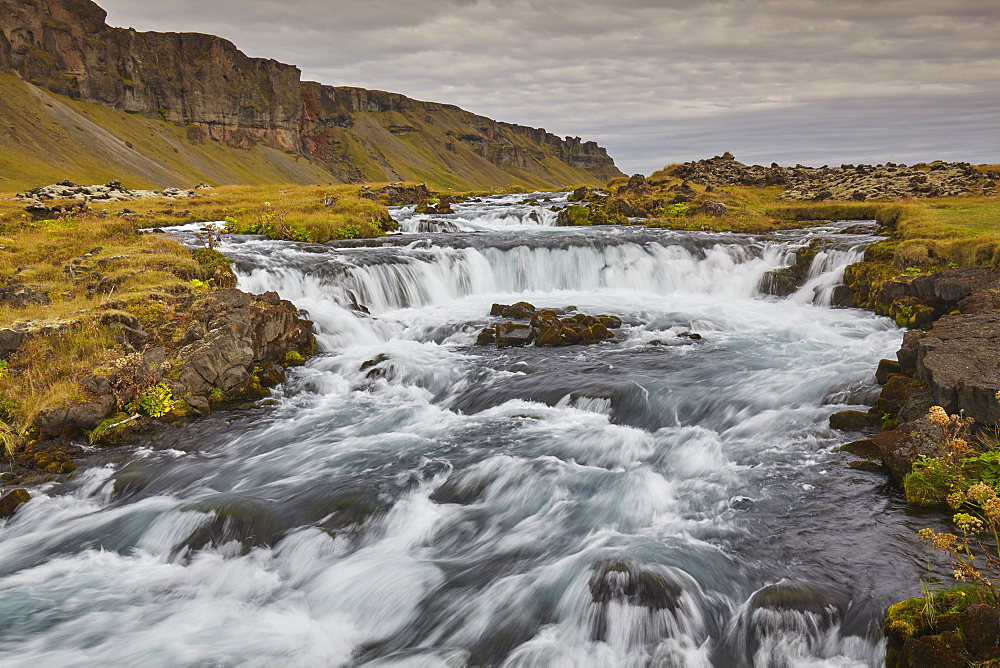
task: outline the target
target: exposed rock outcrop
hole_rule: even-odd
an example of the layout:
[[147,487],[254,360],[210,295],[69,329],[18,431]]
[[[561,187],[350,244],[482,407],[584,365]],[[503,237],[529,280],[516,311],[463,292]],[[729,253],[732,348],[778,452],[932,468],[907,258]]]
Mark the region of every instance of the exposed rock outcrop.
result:
[[970,193],[993,193],[1000,174],[981,172],[968,163],[949,163],[938,161],[910,166],[891,163],[876,165],[842,165],[838,167],[783,167],[774,163],[769,167],[757,165],[745,165],[727,153],[710,159],[685,163],[672,170],[672,176],[711,186],[784,186],[785,190],[780,197],[787,200],[820,201],[829,199],[859,201],[876,200],[893,200],[907,198],[954,196]]
[[123,187],[120,181],[115,180],[103,185],[81,185],[68,181],[62,181],[56,184],[40,187],[15,195],[15,199],[26,200],[39,203],[50,200],[74,199],[97,203],[106,203],[146,199],[184,199],[198,196],[194,189],[166,188],[162,190],[131,190]]
[[937,443],[941,433],[924,417],[930,405],[939,405],[952,414],[962,411],[980,427],[996,425],[1000,420],[1000,401],[997,397],[1000,381],[1000,276],[987,270],[964,269],[946,271],[905,281],[886,282],[878,288],[879,304],[897,303],[900,298],[912,300],[913,307],[926,309],[931,326],[927,332],[916,328],[907,332],[897,356],[898,367],[880,363],[878,379],[885,384],[879,399],[869,414],[883,417],[890,428],[873,438],[885,463],[899,482],[911,471],[912,463],[921,455],[935,456],[941,454]]
[[476,345],[489,345],[494,344],[498,347],[518,347],[533,343],[540,347],[552,347],[593,344],[615,337],[611,329],[622,327],[622,320],[616,316],[601,315],[595,316],[580,313],[568,314],[574,309],[570,307],[563,309],[536,309],[531,303],[519,302],[513,305],[493,304],[490,315],[510,319],[514,322],[499,322],[491,327],[484,328],[477,337]]
[[251,295],[235,289],[222,289],[180,305],[188,321],[184,335],[177,341],[153,341],[142,351],[128,354],[106,368],[96,370],[79,383],[90,399],[72,405],[41,411],[32,423],[42,436],[74,435],[80,431],[93,429],[115,413],[134,403],[147,388],[162,383],[168,387],[173,398],[184,401],[183,412],[203,413],[209,411],[209,400],[262,396],[264,388],[284,380],[281,364],[312,352],[314,345],[311,322],[300,317],[295,306],[272,292],[261,295]]

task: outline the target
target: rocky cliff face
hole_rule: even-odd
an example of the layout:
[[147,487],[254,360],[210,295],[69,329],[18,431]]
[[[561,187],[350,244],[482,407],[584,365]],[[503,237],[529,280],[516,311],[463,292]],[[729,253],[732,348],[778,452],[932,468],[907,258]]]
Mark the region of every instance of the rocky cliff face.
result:
[[427,180],[426,174],[463,169],[472,176],[468,185],[505,185],[514,178],[540,185],[602,180],[621,174],[603,148],[578,138],[562,139],[539,129],[501,123],[447,105],[417,101],[397,94],[353,88],[339,88],[301,81],[298,68],[271,60],[247,57],[226,39],[204,34],[140,32],[107,26],[105,11],[89,0],[0,0],[0,70],[16,73],[26,81],[59,94],[188,127],[188,139],[194,142],[213,140],[244,150],[260,144],[284,152],[302,154],[321,164],[336,180],[351,181],[408,178]]
[[[420,173],[439,164],[458,174],[495,171],[494,180],[502,184],[501,174],[524,173],[530,177],[568,184],[580,179],[604,181],[622,174],[604,149],[593,142],[584,142],[578,138],[560,138],[544,130],[500,122],[445,104],[415,100],[398,94],[350,87],[325,86],[314,82],[303,82],[302,145],[306,152],[341,170],[341,177],[348,181],[409,179],[424,180]],[[567,168],[564,176],[553,169],[552,160],[560,162]],[[353,159],[360,151],[367,153],[368,161]]]
[[209,138],[247,149],[257,142],[288,151],[296,149],[301,110],[298,68],[271,60],[249,58],[228,41],[214,36],[190,33],[144,33],[106,26],[106,11],[88,0],[0,0],[0,65],[19,73],[24,79],[58,93],[134,113],[192,126],[189,133],[193,138]]

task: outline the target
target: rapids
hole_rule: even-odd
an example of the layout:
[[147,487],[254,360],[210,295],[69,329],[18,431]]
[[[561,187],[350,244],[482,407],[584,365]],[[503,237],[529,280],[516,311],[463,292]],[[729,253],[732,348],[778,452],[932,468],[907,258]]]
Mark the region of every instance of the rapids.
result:
[[[163,428],[138,447],[93,450],[87,468],[68,481],[44,486],[0,530],[0,663],[6,665],[739,666],[870,666],[882,661],[881,616],[887,605],[910,593],[924,572],[914,531],[929,521],[911,517],[882,474],[853,471],[838,446],[859,436],[829,430],[828,415],[875,399],[875,362],[894,355],[902,334],[890,321],[860,310],[829,308],[831,292],[873,236],[839,234],[846,223],[764,236],[648,230],[640,227],[560,228],[552,226],[565,194],[532,205],[521,195],[486,198],[458,206],[448,216],[420,216],[406,206],[393,211],[406,233],[384,239],[314,245],[227,236],[221,249],[232,259],[245,291],[275,290],[314,319],[321,352],[273,393],[277,406],[213,414],[179,428]],[[613,341],[587,347],[498,349],[473,345],[493,303],[518,301],[620,316],[625,323]],[[835,243],[816,257],[806,285],[787,299],[765,296],[759,289],[765,272],[792,263],[795,249],[819,236]],[[697,331],[700,342],[677,335]]]

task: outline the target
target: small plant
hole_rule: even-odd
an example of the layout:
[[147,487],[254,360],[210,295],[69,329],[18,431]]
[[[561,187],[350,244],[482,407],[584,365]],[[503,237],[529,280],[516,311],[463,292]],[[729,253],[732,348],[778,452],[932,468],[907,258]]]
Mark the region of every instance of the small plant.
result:
[[283,363],[287,366],[299,366],[305,363],[305,358],[301,353],[295,350],[291,350],[286,353],[283,358]]
[[685,202],[679,202],[670,205],[664,209],[664,213],[666,216],[677,217],[681,217],[687,213],[689,209],[689,204]]
[[207,283],[199,279],[191,279],[188,283],[191,287],[197,290],[202,291],[206,290],[210,287]]
[[915,276],[921,274],[921,268],[914,266],[907,266],[904,271],[903,274],[907,276]]
[[150,388],[140,396],[137,403],[137,407],[139,412],[150,417],[161,417],[171,411],[176,402],[173,398],[170,388],[164,383],[158,383]]
[[221,237],[225,227],[214,223],[208,223],[201,228],[199,232],[195,235],[205,248],[214,250],[221,241]]
[[5,360],[0,360],[0,379],[6,378],[10,376],[9,363]]
[[965,440],[972,420],[959,415],[949,415],[940,406],[933,406],[927,416],[940,429],[945,455],[937,458],[926,458],[914,465],[914,471],[904,482],[909,500],[913,483],[911,478],[919,473],[923,477],[926,491],[934,487],[938,496],[942,495],[952,509],[969,511],[956,512],[952,518],[962,535],[925,528],[918,532],[919,536],[930,543],[934,550],[947,553],[950,557],[955,578],[973,585],[980,599],[995,603],[998,597],[992,580],[1000,574],[1000,503],[996,484],[984,481],[986,473],[992,481],[1000,478],[1000,452],[992,451],[976,454]]
[[337,231],[337,238],[344,239],[356,238],[360,236],[361,232],[361,227],[357,224],[346,224]]
[[216,387],[209,392],[208,397],[209,402],[214,403],[218,403],[226,399],[226,395],[225,391],[220,388]]
[[13,460],[14,454],[17,450],[21,442],[21,436],[4,421],[0,421],[0,444],[9,459]]
[[137,413],[130,415],[119,413],[106,419],[99,424],[92,430],[86,433],[88,441],[92,445],[102,442],[111,443],[118,441],[124,432],[128,425],[141,417]]

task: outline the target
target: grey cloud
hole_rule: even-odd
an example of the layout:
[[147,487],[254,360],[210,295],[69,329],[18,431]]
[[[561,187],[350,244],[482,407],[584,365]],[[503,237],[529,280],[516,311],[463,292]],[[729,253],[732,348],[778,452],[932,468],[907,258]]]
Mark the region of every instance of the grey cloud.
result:
[[298,65],[308,80],[396,91],[421,99],[451,103],[491,117],[601,141],[626,171],[653,171],[665,163],[730,150],[764,160],[856,161],[879,155],[901,154],[970,159],[996,159],[996,122],[1000,115],[997,44],[1000,35],[1000,7],[980,0],[837,0],[693,0],[661,2],[654,0],[374,0],[363,2],[309,0],[289,5],[266,0],[175,1],[162,5],[104,0],[110,23],[145,29],[203,31],[227,37],[250,55],[271,57]]

